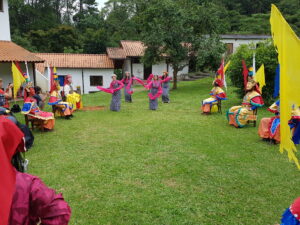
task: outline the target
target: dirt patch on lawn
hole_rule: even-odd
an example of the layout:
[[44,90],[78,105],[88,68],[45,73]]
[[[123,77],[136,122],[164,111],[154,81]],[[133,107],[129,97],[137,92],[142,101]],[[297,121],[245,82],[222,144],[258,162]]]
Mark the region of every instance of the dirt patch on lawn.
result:
[[101,111],[105,109],[105,107],[103,106],[86,106],[84,107],[82,107],[84,108],[80,110],[84,111]]

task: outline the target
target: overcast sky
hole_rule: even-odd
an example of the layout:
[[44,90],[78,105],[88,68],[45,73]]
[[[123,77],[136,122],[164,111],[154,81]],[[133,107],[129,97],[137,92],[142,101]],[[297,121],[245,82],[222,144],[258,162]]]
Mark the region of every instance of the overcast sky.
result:
[[104,3],[108,0],[96,0],[100,9],[103,7],[104,7]]

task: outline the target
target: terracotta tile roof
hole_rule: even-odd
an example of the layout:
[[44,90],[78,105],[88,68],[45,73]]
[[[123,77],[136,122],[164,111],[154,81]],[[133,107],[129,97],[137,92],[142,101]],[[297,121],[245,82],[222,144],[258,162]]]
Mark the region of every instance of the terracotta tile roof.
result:
[[108,69],[112,69],[114,68],[113,61],[105,54],[80,54],[58,53],[36,53],[37,56],[45,60],[45,63],[37,65],[37,69],[41,72],[43,73],[46,66],[47,67],[48,66],[60,68],[81,68]]
[[144,42],[138,41],[121,40],[121,45],[123,49],[124,50],[127,57],[142,57],[144,54],[145,48],[146,48],[143,43]]
[[109,58],[114,59],[126,59],[126,54],[124,50],[122,49],[124,48],[107,48],[107,53]]
[[34,54],[21,47],[14,43],[9,41],[0,41],[0,62],[10,62],[14,61],[23,62],[36,62],[34,63],[40,62],[44,62],[44,60],[38,57]]

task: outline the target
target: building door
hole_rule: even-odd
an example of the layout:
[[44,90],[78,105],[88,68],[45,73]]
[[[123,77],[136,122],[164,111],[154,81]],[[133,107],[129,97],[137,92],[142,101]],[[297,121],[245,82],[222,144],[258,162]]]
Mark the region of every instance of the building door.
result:
[[150,66],[145,66],[144,64],[144,80],[147,80],[150,75],[152,72],[152,65]]

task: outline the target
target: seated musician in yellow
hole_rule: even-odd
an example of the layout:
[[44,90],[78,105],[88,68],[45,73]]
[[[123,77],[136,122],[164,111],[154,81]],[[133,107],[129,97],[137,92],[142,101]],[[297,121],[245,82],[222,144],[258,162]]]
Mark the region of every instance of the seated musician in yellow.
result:
[[246,125],[253,115],[253,110],[264,105],[264,102],[260,93],[257,83],[253,80],[249,79],[246,86],[246,94],[243,99],[242,105],[238,106],[234,106],[230,108],[227,112],[227,117],[229,124],[234,126],[238,128],[242,128]]
[[58,80],[54,80],[53,84],[51,88],[49,102],[47,103],[53,107],[56,107],[61,109],[60,116],[64,116],[66,119],[70,119],[72,117],[73,109],[73,105],[67,102],[63,102],[59,93],[60,89],[60,86]]
[[73,106],[73,110],[80,109],[82,109],[83,108],[82,103],[81,95],[74,91],[73,87],[72,86],[72,77],[71,75],[67,75],[65,78],[63,92],[64,90],[64,96],[66,97],[66,101],[72,104]]
[[203,114],[208,114],[212,112],[213,107],[217,105],[219,99],[220,100],[227,100],[226,95],[226,94],[222,88],[223,87],[223,83],[222,80],[218,79],[215,79],[213,83],[214,86],[210,93],[211,97],[206,99],[202,101],[202,110]]

